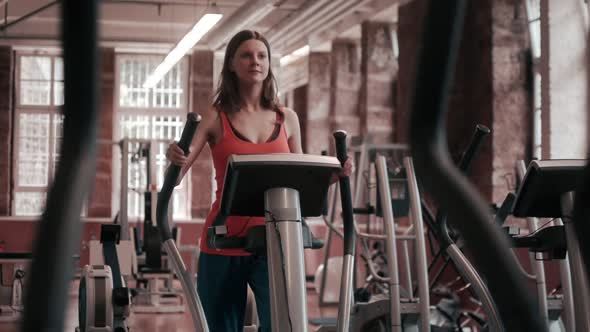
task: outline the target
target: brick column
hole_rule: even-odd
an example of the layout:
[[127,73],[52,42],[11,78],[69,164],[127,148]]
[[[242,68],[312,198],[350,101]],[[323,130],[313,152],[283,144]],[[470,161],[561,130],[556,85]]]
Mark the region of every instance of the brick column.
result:
[[416,73],[418,50],[420,46],[423,27],[423,21],[425,13],[425,2],[422,0],[416,0],[403,5],[399,7],[397,32],[399,51],[399,67],[397,85],[396,113],[395,119],[398,124],[394,136],[395,141],[401,143],[409,143],[409,126],[412,103],[411,99],[413,95]]
[[492,177],[493,190],[491,199],[495,202],[501,202],[506,195],[507,190],[511,190],[516,182],[515,162],[520,159],[529,159],[531,152],[532,128],[532,100],[529,92],[532,85],[528,80],[530,69],[529,50],[530,44],[526,12],[523,2],[510,0],[493,0],[492,5],[492,36],[493,100],[492,149],[493,155],[492,166],[493,170]]
[[330,80],[330,133],[336,130],[346,130],[349,136],[356,136],[360,135],[359,110],[360,70],[360,66],[358,53],[359,49],[356,41],[348,39],[337,39],[332,42]]
[[394,79],[397,75],[398,66],[394,55],[391,30],[393,29],[392,23],[364,21],[361,26],[361,69],[360,116],[361,134],[366,135],[370,133],[374,142],[381,143],[391,142],[393,138],[394,128],[393,118],[394,114],[394,92],[393,87]]
[[7,46],[0,46],[0,175],[0,205],[0,216],[6,216],[10,215],[10,206],[12,171],[12,149],[11,145],[13,132],[12,132],[13,96],[13,75],[15,63],[11,47]]
[[485,140],[471,166],[470,180],[479,190],[486,200],[491,200],[492,188],[491,178],[492,170],[492,143],[495,138],[496,132],[500,132],[503,128],[496,128],[493,123],[494,109],[493,110],[494,99],[492,91],[493,74],[492,53],[492,39],[491,4],[490,0],[483,0],[469,3],[464,24],[464,29],[455,71],[454,85],[451,91],[446,121],[447,141],[452,158],[458,163],[470,140],[478,123],[490,128],[493,132]]
[[[110,218],[111,214],[112,190],[113,186],[112,173],[113,147],[109,144],[99,144],[97,152],[97,165],[94,185],[93,190],[90,194],[87,211],[89,217],[103,217]],[[113,137],[114,96],[115,92],[115,53],[113,48],[101,48],[100,53],[101,69],[99,74],[100,80],[100,105],[99,122],[98,139],[110,141]]]
[[309,106],[307,102],[308,86],[307,84],[298,87],[292,90],[292,99],[293,103],[291,108],[297,113],[300,124],[301,138],[301,142],[303,149],[304,153],[307,152],[307,141],[308,143],[307,135],[308,121],[307,115]]
[[[482,0],[469,3],[454,80],[448,107],[447,120],[447,140],[451,155],[458,161],[478,123],[488,126],[493,132],[486,140],[473,165],[471,179],[486,199],[496,202],[502,201],[508,190],[512,190],[515,182],[514,164],[516,160],[528,158],[531,135],[531,102],[528,87],[528,31],[524,6],[521,2],[509,0]],[[417,52],[421,41],[421,36],[424,13],[424,2],[419,0],[400,6],[398,31],[400,51],[399,93],[397,121],[401,124],[395,128],[400,130],[395,138],[402,142],[407,142],[415,73]]]
[[328,149],[331,143],[329,130],[330,126],[329,118],[330,110],[330,53],[324,52],[311,52],[308,57],[309,65],[309,79],[307,87],[307,105],[305,121],[306,130],[301,134],[306,136],[306,143],[303,147],[304,153],[316,154],[320,154],[322,150]]
[[[209,108],[212,103],[214,90],[213,83],[213,67],[214,55],[213,51],[203,50],[197,50],[192,54],[191,61],[190,84],[192,88],[191,112],[202,114]],[[199,157],[192,166],[190,175],[192,192],[191,211],[192,218],[204,218],[209,211],[212,203],[211,194],[214,189],[212,185],[213,167],[212,159],[209,147],[206,145]]]

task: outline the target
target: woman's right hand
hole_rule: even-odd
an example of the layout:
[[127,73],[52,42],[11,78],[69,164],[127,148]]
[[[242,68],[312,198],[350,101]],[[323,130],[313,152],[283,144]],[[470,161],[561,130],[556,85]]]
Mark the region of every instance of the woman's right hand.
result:
[[180,147],[177,142],[172,142],[174,143],[169,144],[168,148],[166,152],[166,158],[173,164],[181,167],[185,167],[188,158],[185,156],[184,152]]

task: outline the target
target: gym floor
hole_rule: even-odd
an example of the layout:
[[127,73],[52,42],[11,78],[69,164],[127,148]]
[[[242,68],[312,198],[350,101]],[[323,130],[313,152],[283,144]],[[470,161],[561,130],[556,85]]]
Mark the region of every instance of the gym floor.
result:
[[[132,313],[129,321],[130,327],[133,331],[152,332],[194,332],[189,310],[181,314],[156,314]],[[338,308],[336,304],[320,308],[318,304],[318,298],[317,294],[313,288],[309,288],[310,284],[308,284],[307,300],[308,318],[329,317],[336,317]],[[77,292],[78,285],[77,281],[72,284],[72,290],[69,294],[68,308],[66,314],[64,332],[74,332],[77,325],[78,320],[77,316],[78,312],[77,303],[78,303]],[[0,332],[15,332],[19,331],[17,322],[0,322]],[[309,325],[310,331],[314,331],[317,326]],[[180,283],[174,286],[179,289],[181,288]]]

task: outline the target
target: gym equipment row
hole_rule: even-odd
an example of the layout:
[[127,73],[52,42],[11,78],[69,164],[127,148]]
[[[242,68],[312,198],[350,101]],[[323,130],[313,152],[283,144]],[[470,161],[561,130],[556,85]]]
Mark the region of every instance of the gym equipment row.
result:
[[[411,159],[404,159],[411,190],[417,179],[447,213],[450,224],[461,234],[465,248],[474,258],[474,264],[490,289],[505,331],[547,331],[548,327],[526,287],[522,274],[510,248],[513,242],[498,226],[490,222],[489,208],[453,163],[444,145],[445,137],[443,121],[465,14],[466,1],[428,1],[422,47],[418,60],[411,120]],[[42,236],[38,237],[33,254],[33,262],[25,300],[22,331],[62,330],[68,285],[73,274],[70,258],[79,239],[79,224],[77,220],[95,166],[97,97],[96,90],[96,1],[62,1],[65,74],[64,134],[61,160],[38,231]],[[309,215],[319,215],[331,173],[338,168],[346,153],[343,134],[338,134],[337,151],[339,158],[312,156],[238,156],[230,162],[224,195],[224,213],[213,231],[217,244],[227,245],[244,244],[245,240],[224,237],[223,216],[250,208],[232,197],[239,195],[256,201],[258,212],[266,217],[265,235],[268,239],[267,252],[274,245],[278,250],[270,254],[272,276],[273,329],[279,331],[307,331],[307,318],[301,292],[305,288],[301,262],[303,246],[300,219]],[[590,173],[586,160],[575,163],[538,162],[530,166],[521,186],[513,210],[516,216],[561,218],[564,223],[571,269],[575,330],[589,330],[587,277],[590,258],[589,229],[587,222]],[[351,330],[353,268],[355,255],[353,214],[349,180],[345,178],[340,182],[344,227],[344,254],[343,275],[336,328],[338,332]],[[187,274],[171,236],[163,222],[162,234],[166,250],[182,283],[197,330],[208,331],[191,275]],[[286,170],[312,178],[293,190],[291,180],[270,175]],[[256,175],[264,174],[257,186],[247,187],[250,176],[235,176],[239,174]],[[413,199],[410,213],[416,218],[421,214],[420,199]],[[559,179],[557,183],[567,182],[568,186],[555,186],[555,176],[564,172],[574,180]],[[286,233],[299,239],[291,246],[284,242]],[[165,218],[165,211],[158,213],[158,223]],[[295,281],[285,290],[286,278]],[[526,190],[540,185],[548,190]],[[281,192],[285,200],[276,199],[275,192]],[[427,320],[421,316],[421,328],[427,326]],[[427,295],[420,298],[422,306],[427,300]],[[279,261],[286,257],[284,270]],[[543,211],[528,210],[527,205]],[[392,321],[397,321],[397,314],[392,314]],[[417,289],[423,295],[426,289]]]

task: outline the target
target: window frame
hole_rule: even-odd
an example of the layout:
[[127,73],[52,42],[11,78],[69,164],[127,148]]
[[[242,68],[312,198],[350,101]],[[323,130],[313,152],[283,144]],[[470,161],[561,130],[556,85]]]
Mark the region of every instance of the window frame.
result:
[[[49,187],[53,182],[56,166],[59,162],[55,158],[56,152],[59,147],[55,146],[57,134],[55,117],[62,113],[62,105],[55,105],[55,82],[64,80],[55,80],[55,58],[64,59],[60,51],[43,50],[27,51],[15,50],[15,64],[14,87],[15,95],[14,109],[13,156],[12,160],[13,174],[13,186],[11,192],[11,216],[35,217],[39,216],[43,213],[42,209],[38,214],[32,213],[25,213],[17,210],[17,202],[16,197],[18,193],[42,193],[47,198]],[[21,166],[20,159],[21,144],[20,139],[21,129],[20,116],[24,114],[47,114],[49,118],[48,141],[47,178],[47,183],[45,186],[39,185],[20,185],[19,182]],[[21,98],[21,91],[23,79],[21,77],[21,65],[23,57],[46,57],[50,58],[49,101],[48,105],[33,105],[23,104]]]
[[[533,111],[532,120],[532,159],[542,159],[542,119],[543,105],[542,98],[543,74],[541,66],[543,57],[542,36],[541,20],[543,8],[542,3],[543,0],[537,0],[538,2],[538,17],[533,17],[537,12],[533,13],[533,9],[530,2],[536,0],[526,0],[525,5],[527,21],[527,27],[530,39],[533,75],[533,103],[532,107]],[[534,24],[538,24],[538,30],[534,29]]]
[[[191,65],[190,56],[185,56],[178,62],[183,67],[180,71],[180,81],[184,91],[181,97],[179,108],[154,107],[150,105],[143,107],[134,107],[120,106],[120,86],[122,73],[120,69],[125,58],[143,58],[158,57],[163,59],[165,55],[156,53],[147,53],[115,52],[115,70],[113,102],[113,140],[118,141],[122,140],[121,120],[123,116],[145,116],[151,118],[160,116],[167,117],[179,116],[181,119],[185,119],[187,114],[191,108],[191,96],[190,83],[191,75],[190,71]],[[115,214],[120,205],[121,175],[121,151],[119,147],[115,147],[113,151],[112,169],[113,181],[112,210]],[[185,195],[187,202],[184,207],[183,211],[179,212],[180,217],[175,217],[176,220],[191,220],[191,185],[190,176],[187,176],[176,189],[185,191]],[[139,222],[141,217],[132,215],[128,215],[128,222]],[[157,157],[153,156],[150,167],[155,170],[157,167]],[[153,87],[149,92],[148,99],[152,105],[154,89]],[[153,122],[151,120],[149,132],[153,132]],[[156,138],[150,139],[156,142],[160,142],[164,139]],[[158,176],[154,175],[155,179],[151,180],[157,181]],[[128,199],[128,210],[130,207],[130,200]],[[153,151],[157,147],[151,147]]]

